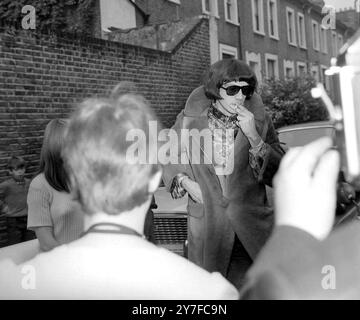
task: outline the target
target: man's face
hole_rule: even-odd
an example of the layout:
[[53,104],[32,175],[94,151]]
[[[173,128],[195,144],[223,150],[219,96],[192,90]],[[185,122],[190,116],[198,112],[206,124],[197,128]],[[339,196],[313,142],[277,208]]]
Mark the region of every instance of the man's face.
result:
[[12,177],[16,180],[21,180],[19,181],[23,180],[25,172],[25,168],[23,166],[22,168],[18,168],[10,170],[9,172]]
[[[230,115],[236,114],[237,112],[236,110],[239,105],[243,106],[246,98],[246,97],[240,89],[236,94],[232,95],[236,90],[240,87],[246,87],[250,85],[247,82],[243,81],[232,81],[222,85],[219,90],[219,94],[224,99],[218,101],[222,107],[224,113],[229,116]],[[237,88],[233,88],[235,87],[233,86],[239,87]]]

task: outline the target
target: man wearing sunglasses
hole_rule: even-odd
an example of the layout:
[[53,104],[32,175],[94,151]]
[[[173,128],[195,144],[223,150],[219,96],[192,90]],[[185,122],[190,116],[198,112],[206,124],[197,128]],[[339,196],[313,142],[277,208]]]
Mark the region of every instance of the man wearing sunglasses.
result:
[[[236,59],[225,59],[212,64],[202,86],[194,90],[188,98],[185,108],[178,116],[173,129],[179,132],[183,130],[199,130],[204,134],[192,138],[188,146],[181,145],[179,152],[179,165],[174,164],[165,166],[163,180],[174,198],[179,198],[188,193],[188,258],[206,270],[220,272],[240,289],[246,271],[270,234],[273,222],[273,214],[266,197],[265,184],[270,185],[284,152],[280,146],[277,136],[270,118],[265,112],[260,96],[255,92],[257,84],[256,76],[247,64]],[[211,135],[212,153],[206,147],[207,131]],[[196,161],[194,155],[198,150],[202,161]],[[187,157],[188,163],[180,162]]]

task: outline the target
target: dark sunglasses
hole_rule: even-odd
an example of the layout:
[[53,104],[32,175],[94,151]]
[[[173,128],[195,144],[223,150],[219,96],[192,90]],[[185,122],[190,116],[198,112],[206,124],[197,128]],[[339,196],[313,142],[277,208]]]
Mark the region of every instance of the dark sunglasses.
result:
[[253,92],[253,87],[249,85],[245,86],[238,86],[235,85],[227,87],[226,88],[222,86],[220,88],[224,89],[225,90],[227,95],[229,96],[233,96],[237,94],[241,90],[243,95],[248,96],[250,96]]

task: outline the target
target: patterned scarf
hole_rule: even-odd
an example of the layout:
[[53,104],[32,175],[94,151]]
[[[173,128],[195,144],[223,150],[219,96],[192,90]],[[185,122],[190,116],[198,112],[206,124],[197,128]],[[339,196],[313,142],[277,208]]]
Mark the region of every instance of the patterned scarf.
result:
[[[237,123],[237,115],[230,116],[226,116],[215,107],[211,105],[208,112],[208,121],[209,127],[212,132],[213,142],[213,156],[214,158],[213,163],[215,167],[220,166],[224,167],[228,162],[230,153],[233,152],[234,145],[234,141],[239,130]],[[221,130],[214,130],[219,129]]]

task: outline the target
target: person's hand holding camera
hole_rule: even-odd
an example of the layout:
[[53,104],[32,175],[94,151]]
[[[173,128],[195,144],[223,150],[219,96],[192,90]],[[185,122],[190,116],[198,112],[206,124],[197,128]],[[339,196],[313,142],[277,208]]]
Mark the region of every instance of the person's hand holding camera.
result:
[[279,170],[273,180],[274,188],[275,220],[276,225],[287,225],[299,228],[309,233],[320,240],[325,239],[332,229],[335,215],[336,203],[336,187],[339,169],[339,156],[338,152],[334,150],[330,150],[332,143],[331,139],[326,137],[315,141],[301,148],[290,149],[281,162]]

